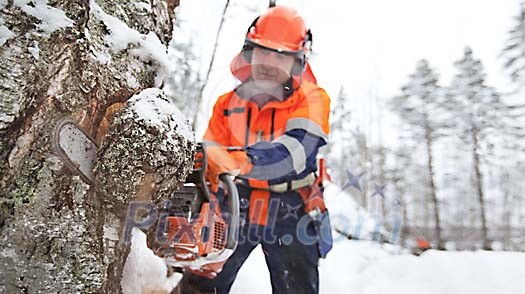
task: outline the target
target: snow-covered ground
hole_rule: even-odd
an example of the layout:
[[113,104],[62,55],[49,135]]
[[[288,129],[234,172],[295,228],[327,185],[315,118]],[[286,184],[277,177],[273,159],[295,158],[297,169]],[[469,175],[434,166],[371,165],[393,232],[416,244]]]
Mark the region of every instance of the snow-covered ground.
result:
[[[386,247],[370,241],[345,241],[337,242],[327,258],[320,263],[320,293],[399,294],[434,294],[450,293],[473,294],[514,294],[523,293],[525,286],[525,253],[515,252],[489,252],[485,251],[469,252],[446,252],[430,250],[418,257],[404,253],[391,246]],[[159,287],[167,290],[179,281],[180,275],[175,274],[167,280],[161,261],[145,248],[145,238],[141,236],[135,239],[141,241],[140,246],[134,247],[127,266],[132,266],[123,282],[125,293],[144,293],[143,290]],[[232,294],[271,294],[270,280],[261,248],[256,248],[240,271],[231,291]]]
[[[525,270],[525,253],[511,252],[445,252],[430,250],[418,257],[408,254],[399,254],[376,243],[365,241],[344,241],[335,244],[334,248],[325,260],[321,260],[320,271],[320,293],[398,294],[418,294],[422,293],[431,294],[453,293],[470,294],[514,294],[523,293],[525,286],[525,280],[523,274]],[[231,292],[233,294],[249,293],[256,294],[264,294],[271,293],[269,276],[267,272],[263,254],[260,250],[256,250],[248,260],[241,270]]]
[[[335,246],[325,259],[320,261],[320,293],[399,294],[425,293],[430,294],[454,293],[469,294],[512,294],[525,293],[525,252],[490,252],[486,251],[466,252],[449,252],[430,250],[418,257],[393,245],[383,245],[370,241],[349,241],[334,231]],[[146,248],[145,235],[137,230],[134,232],[132,250],[126,265],[123,286],[125,293],[149,293],[145,289],[163,289],[167,291],[177,283],[180,278],[178,273],[166,279],[166,269],[162,261]],[[355,228],[359,227],[361,237],[367,239],[371,236],[370,231],[374,226],[368,221],[361,225],[360,220],[370,219],[370,215],[356,204],[348,194],[337,187],[328,185],[325,191],[328,206],[335,219],[346,220],[351,224],[347,228],[339,227],[345,232],[356,233]],[[271,293],[270,280],[261,247],[255,249],[240,271],[231,291],[232,294],[264,294]]]

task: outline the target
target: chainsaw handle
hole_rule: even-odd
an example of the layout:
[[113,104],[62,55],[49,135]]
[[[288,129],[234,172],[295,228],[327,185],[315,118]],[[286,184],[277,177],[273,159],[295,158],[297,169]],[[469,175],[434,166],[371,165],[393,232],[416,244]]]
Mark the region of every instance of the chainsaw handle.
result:
[[239,227],[239,219],[240,211],[239,196],[237,188],[233,180],[233,176],[225,173],[220,175],[219,178],[225,185],[228,192],[228,196],[227,200],[228,208],[230,215],[230,227],[227,241],[226,246],[227,249],[235,250],[237,246],[237,238]]

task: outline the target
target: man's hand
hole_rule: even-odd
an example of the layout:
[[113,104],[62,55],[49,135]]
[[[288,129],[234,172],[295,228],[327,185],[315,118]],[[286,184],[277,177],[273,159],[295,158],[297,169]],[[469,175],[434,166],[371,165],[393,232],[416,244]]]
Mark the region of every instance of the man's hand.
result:
[[303,200],[304,206],[304,211],[308,214],[313,217],[318,214],[325,212],[326,208],[323,195],[323,191],[322,187],[320,183],[320,178],[317,178],[315,183],[313,185],[305,187],[298,189],[299,194]]
[[234,158],[238,165],[240,175],[244,175],[248,174],[251,170],[253,166],[251,162],[248,157],[247,153],[244,151],[229,151],[230,155]]
[[206,152],[208,160],[207,178],[210,182],[211,190],[214,192],[218,191],[219,179],[219,175],[226,173],[234,175],[247,174],[251,169],[251,164],[245,151],[227,151],[227,147],[216,145],[212,146],[206,147]]
[[216,146],[212,146],[206,147],[206,151],[208,167],[206,173],[207,177],[210,182],[211,186],[211,190],[214,192],[218,191],[219,179],[219,175],[225,173],[229,173],[235,175],[239,173],[238,169],[238,165],[233,157],[229,153],[226,148],[227,147],[215,145]]

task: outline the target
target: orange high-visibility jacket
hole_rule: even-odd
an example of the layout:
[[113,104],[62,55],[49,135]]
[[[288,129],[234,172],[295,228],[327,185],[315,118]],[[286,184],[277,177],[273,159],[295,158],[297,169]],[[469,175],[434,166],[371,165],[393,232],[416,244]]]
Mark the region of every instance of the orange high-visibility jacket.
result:
[[267,180],[271,184],[302,178],[316,169],[316,162],[315,158],[319,147],[326,144],[329,131],[329,124],[330,100],[325,91],[315,84],[303,80],[301,86],[288,97],[282,101],[272,101],[264,105],[261,109],[254,103],[248,100],[251,97],[241,97],[235,90],[221,96],[216,103],[204,139],[207,144],[217,144],[225,146],[244,146],[254,166],[248,177],[260,180]]

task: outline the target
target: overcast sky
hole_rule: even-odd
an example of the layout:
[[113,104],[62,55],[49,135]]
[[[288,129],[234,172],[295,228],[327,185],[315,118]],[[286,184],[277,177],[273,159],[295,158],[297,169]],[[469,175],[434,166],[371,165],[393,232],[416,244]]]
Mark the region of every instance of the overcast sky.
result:
[[[455,71],[453,62],[462,57],[465,46],[472,46],[475,58],[480,58],[487,69],[488,83],[503,90],[509,85],[501,69],[501,61],[498,57],[513,23],[513,17],[519,12],[520,0],[383,0],[349,1],[332,0],[318,1],[294,0],[278,0],[277,3],[294,7],[303,15],[314,36],[313,49],[315,54],[310,61],[320,84],[335,98],[340,86],[344,86],[353,103],[355,117],[363,124],[363,129],[369,128],[380,114],[374,112],[375,104],[369,97],[376,97],[380,106],[387,98],[399,93],[399,89],[407,80],[408,75],[412,73],[419,59],[426,58],[440,74],[442,84],[447,85]],[[232,57],[240,50],[247,27],[256,15],[265,10],[268,1],[249,1],[231,0],[231,6],[221,35],[220,44],[213,72],[204,97],[210,100],[210,108],[217,96],[231,88],[234,82],[229,79],[229,64]],[[185,27],[189,30],[200,50],[204,71],[208,63],[220,17],[225,1],[211,0],[181,0],[180,16],[186,20]],[[197,129],[198,139],[202,134],[203,126]]]

